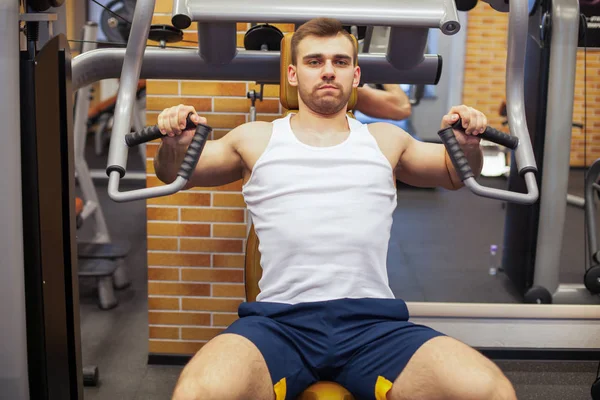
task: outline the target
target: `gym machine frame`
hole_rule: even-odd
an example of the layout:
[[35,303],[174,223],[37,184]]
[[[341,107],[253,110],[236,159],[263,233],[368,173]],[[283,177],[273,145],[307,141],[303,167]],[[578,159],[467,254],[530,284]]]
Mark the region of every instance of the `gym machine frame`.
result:
[[[31,4],[26,7],[28,13],[19,15],[19,1],[0,2],[0,81],[3,86],[1,115],[4,129],[3,144],[0,148],[2,196],[0,219],[2,227],[0,294],[1,298],[0,317],[3,323],[0,351],[0,386],[3,397],[14,399],[77,399],[83,397],[79,319],[79,301],[75,239],[75,206],[72,120],[71,57],[64,34],[52,35],[50,22],[46,31],[42,22],[56,21],[61,12],[38,14]],[[20,20],[27,21],[27,46],[21,49]],[[51,5],[60,6],[62,1],[37,1],[37,6],[46,9]]]
[[[264,52],[235,49],[235,21],[297,23],[322,15],[329,15],[348,25],[369,25],[392,26],[387,54],[358,54],[364,81],[375,83],[435,84],[439,78],[441,61],[437,56],[424,54],[428,28],[440,29],[447,34],[455,33],[460,26],[454,2],[442,0],[395,2],[382,1],[373,3],[371,13],[365,14],[360,2],[350,2],[343,10],[325,9],[316,1],[300,4],[283,1],[275,8],[265,0],[232,6],[223,11],[198,0],[174,0],[172,21],[177,28],[186,28],[193,21],[198,22],[200,50],[145,49],[154,5],[154,0],[138,0],[127,49],[91,51],[74,59],[73,72],[75,88],[106,78],[121,77],[107,172],[110,176],[109,195],[116,201],[126,201],[174,193],[186,183],[180,178],[170,185],[127,192],[118,192],[118,181],[126,172],[127,147],[123,139],[128,130],[137,79],[187,79],[255,81],[265,83],[278,83],[280,54],[275,51]],[[479,348],[561,348],[574,349],[600,347],[600,326],[590,324],[600,318],[600,311],[597,307],[577,305],[477,304],[412,302],[408,304],[414,321],[426,323]],[[523,66],[525,62],[525,40],[528,28],[527,3],[514,1],[510,8],[509,51],[507,70],[507,105],[511,132],[519,138],[521,150],[517,150],[515,157],[520,168],[534,166],[524,114],[525,106],[523,98]],[[554,50],[550,66],[550,74],[564,74],[572,68],[574,74],[577,27],[580,19],[577,0],[555,0],[552,5],[552,19],[557,34],[552,35]],[[556,104],[547,116],[547,126],[555,128],[549,134],[556,135],[564,121],[572,121],[572,94],[571,102]],[[574,79],[557,79],[549,95],[549,102],[559,102],[557,93],[574,93]],[[478,194],[498,198],[498,193],[478,186],[472,179],[467,185]],[[529,186],[527,203],[536,198],[534,180],[526,173],[525,184]],[[502,0],[488,0],[491,7],[502,12],[508,11],[508,5]],[[587,327],[573,333],[573,327]],[[219,37],[218,41],[211,42],[210,37]],[[506,200],[515,200],[511,192]],[[399,53],[406,57],[399,63]],[[408,35],[416,40],[405,40]],[[268,12],[259,12],[268,6]]]

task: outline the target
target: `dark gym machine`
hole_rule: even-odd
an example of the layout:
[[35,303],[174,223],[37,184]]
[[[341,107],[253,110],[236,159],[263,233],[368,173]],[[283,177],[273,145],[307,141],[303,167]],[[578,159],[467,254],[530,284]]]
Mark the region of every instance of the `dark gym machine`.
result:
[[[529,31],[525,64],[525,103],[528,128],[532,138],[533,149],[540,173],[537,178],[540,189],[540,201],[528,208],[515,204],[507,204],[505,222],[504,247],[502,267],[526,303],[600,304],[600,281],[586,282],[584,275],[580,285],[561,284],[559,280],[560,266],[560,254],[567,201],[567,190],[572,120],[572,111],[563,121],[556,118],[560,110],[573,110],[573,96],[564,94],[574,92],[575,66],[562,61],[576,54],[578,39],[582,32],[578,10],[569,10],[553,6],[553,2],[540,0],[529,0]],[[514,166],[509,173],[508,189],[518,191],[525,190]],[[593,263],[586,266],[587,277],[598,274],[598,267]]]
[[[26,356],[28,368],[29,396],[34,399],[82,397],[82,366],[80,350],[79,301],[75,235],[75,191],[72,126],[73,122],[70,67],[70,52],[65,36],[61,34],[53,37],[42,48],[36,49],[40,20],[27,20],[25,28],[27,35],[27,50],[20,51],[20,65],[16,76],[20,76],[20,132],[21,142],[23,258],[27,336]],[[45,11],[50,6],[61,6],[57,3],[29,2],[30,10]],[[33,14],[33,19],[44,14]],[[18,130],[9,134],[17,135]],[[18,13],[12,17],[18,19]]]

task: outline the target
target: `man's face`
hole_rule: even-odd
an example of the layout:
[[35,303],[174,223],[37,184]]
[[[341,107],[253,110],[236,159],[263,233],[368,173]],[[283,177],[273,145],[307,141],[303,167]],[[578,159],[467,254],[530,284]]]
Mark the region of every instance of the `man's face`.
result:
[[297,86],[300,101],[315,113],[326,115],[336,114],[347,106],[353,88],[358,86],[360,79],[360,68],[353,65],[353,45],[349,39],[340,33],[335,37],[327,37],[323,38],[314,36],[305,37],[299,44],[297,50],[297,66],[288,66],[288,80],[291,86]]

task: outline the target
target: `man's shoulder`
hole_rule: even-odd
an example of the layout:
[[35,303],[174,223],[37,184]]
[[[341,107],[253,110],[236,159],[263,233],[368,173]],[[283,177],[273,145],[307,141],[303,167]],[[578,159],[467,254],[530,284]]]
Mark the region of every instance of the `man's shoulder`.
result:
[[272,132],[273,126],[273,122],[261,121],[255,121],[242,124],[233,129],[230,133],[240,138],[248,136],[253,135],[267,134]]
[[406,136],[410,136],[408,133],[398,126],[388,122],[375,122],[373,123],[365,124],[368,128],[369,132],[376,137],[381,136],[400,140],[406,138]]
[[273,123],[265,121],[255,121],[242,124],[230,131],[227,135],[230,136],[236,148],[240,149],[259,147],[265,145],[269,141],[273,131]]

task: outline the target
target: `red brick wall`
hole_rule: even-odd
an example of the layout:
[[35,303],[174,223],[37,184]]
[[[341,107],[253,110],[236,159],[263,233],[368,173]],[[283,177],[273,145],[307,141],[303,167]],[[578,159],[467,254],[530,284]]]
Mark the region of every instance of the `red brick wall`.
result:
[[[237,306],[245,299],[243,272],[246,228],[245,204],[241,192],[241,181],[220,187],[186,190],[170,196],[147,200],[149,322],[149,352],[156,353],[192,354],[237,318]],[[214,130],[214,139],[222,137],[231,129],[248,121],[251,102],[246,96],[248,90],[259,89],[254,82],[165,81],[147,80],[147,124],[155,124],[159,113],[164,109],[181,103],[194,106],[198,113],[206,117]],[[263,101],[256,103],[258,120],[271,121],[282,116],[278,85],[266,85]],[[163,185],[155,176],[153,159],[158,147],[158,142],[147,145],[147,186]],[[153,23],[170,23],[172,0],[157,0]],[[197,27],[195,23],[183,34],[186,42],[173,45],[197,47]],[[237,23],[237,47],[243,47],[243,36],[250,26],[246,23]],[[293,24],[275,24],[284,32],[293,30]]]

